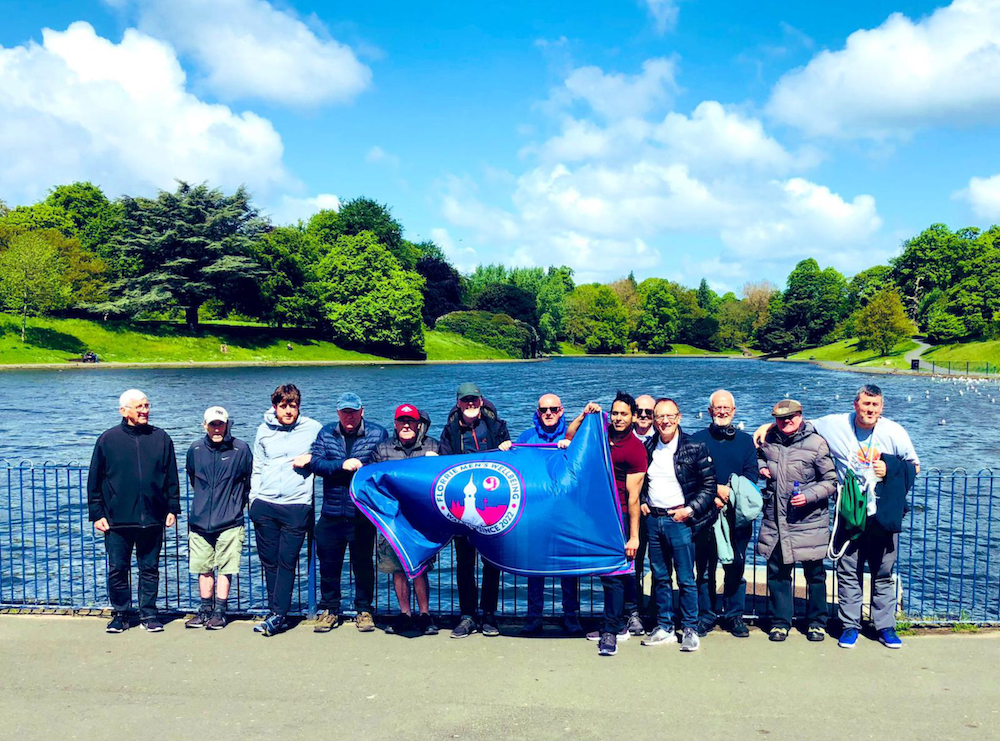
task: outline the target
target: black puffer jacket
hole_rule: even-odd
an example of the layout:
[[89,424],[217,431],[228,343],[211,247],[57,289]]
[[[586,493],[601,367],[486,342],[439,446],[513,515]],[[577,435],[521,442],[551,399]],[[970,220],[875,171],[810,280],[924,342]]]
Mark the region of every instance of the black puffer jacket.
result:
[[438,454],[440,445],[436,440],[427,437],[430,426],[430,418],[422,411],[416,432],[418,438],[411,446],[404,446],[400,441],[396,433],[379,444],[375,449],[371,457],[371,463],[401,460],[424,456],[429,453]]
[[[782,559],[785,564],[823,559],[826,555],[830,537],[830,516],[828,499],[836,490],[837,474],[826,440],[816,432],[811,422],[804,422],[799,430],[787,438],[771,427],[757,453],[763,467],[767,467],[770,473],[764,493],[765,501],[757,548],[762,557],[769,558],[776,547],[781,547]],[[800,483],[800,493],[805,496],[806,503],[800,507],[793,507],[790,503],[795,481]]]
[[188,519],[190,529],[202,535],[218,533],[243,524],[244,512],[248,499],[253,460],[251,451],[247,443],[232,437],[227,426],[225,437],[219,444],[213,443],[207,435],[191,444],[186,456],[186,470],[192,490],[192,499]]
[[151,425],[129,426],[123,418],[121,424],[104,432],[97,440],[91,462],[88,479],[89,520],[96,521],[106,517],[112,527],[139,527],[164,526],[167,513],[180,514],[179,479],[173,442],[165,431]]
[[[705,443],[697,441],[690,435],[678,428],[678,444],[674,456],[675,473],[684,495],[686,505],[692,508],[694,514],[687,521],[695,534],[705,527],[714,523],[718,511],[713,502],[717,492],[717,482],[712,458]],[[653,435],[643,443],[647,453],[647,460],[651,463],[653,454],[660,440],[659,435]],[[649,478],[648,473],[644,480],[639,503],[649,505],[648,494]]]
[[462,413],[456,404],[452,409],[440,438],[440,454],[444,455],[483,452],[498,449],[500,443],[511,440],[506,422],[498,417],[494,404],[484,399],[481,413],[478,421],[472,429],[477,445],[467,446],[464,432],[470,429],[461,425]]

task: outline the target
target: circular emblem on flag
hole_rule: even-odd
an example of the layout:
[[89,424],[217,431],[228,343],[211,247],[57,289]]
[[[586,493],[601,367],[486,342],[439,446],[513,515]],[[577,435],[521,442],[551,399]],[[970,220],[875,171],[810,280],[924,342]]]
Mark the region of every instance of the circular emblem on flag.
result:
[[495,461],[472,461],[453,466],[441,473],[434,483],[434,497],[438,512],[453,522],[463,524],[479,533],[486,535],[499,535],[515,525],[521,513],[524,487],[519,473],[508,465]]

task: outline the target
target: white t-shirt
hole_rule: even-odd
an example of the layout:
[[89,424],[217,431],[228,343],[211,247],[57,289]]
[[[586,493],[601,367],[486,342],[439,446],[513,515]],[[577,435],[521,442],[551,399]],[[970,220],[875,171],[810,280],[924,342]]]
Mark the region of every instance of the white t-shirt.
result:
[[684,494],[677,478],[674,463],[674,455],[678,447],[679,434],[675,434],[672,440],[666,444],[659,440],[653,452],[651,461],[647,471],[649,504],[654,507],[666,509],[685,505]]
[[891,454],[919,465],[919,459],[909,436],[903,426],[882,416],[871,431],[856,425],[854,412],[829,415],[810,420],[819,434],[827,440],[836,467],[839,480],[843,482],[847,469],[851,468],[858,475],[864,478],[874,462],[884,454]]

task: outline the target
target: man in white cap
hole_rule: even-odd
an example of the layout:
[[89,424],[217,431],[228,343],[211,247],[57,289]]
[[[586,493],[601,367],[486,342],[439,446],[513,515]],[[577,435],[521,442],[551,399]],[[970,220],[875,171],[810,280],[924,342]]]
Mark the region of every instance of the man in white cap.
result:
[[244,513],[248,500],[253,459],[249,445],[231,435],[232,421],[223,406],[212,406],[205,411],[203,425],[206,435],[192,443],[187,453],[186,469],[192,492],[191,508],[189,512],[189,572],[198,575],[200,603],[197,613],[184,624],[186,628],[222,629],[226,625],[231,576],[239,573],[241,555],[245,538]]

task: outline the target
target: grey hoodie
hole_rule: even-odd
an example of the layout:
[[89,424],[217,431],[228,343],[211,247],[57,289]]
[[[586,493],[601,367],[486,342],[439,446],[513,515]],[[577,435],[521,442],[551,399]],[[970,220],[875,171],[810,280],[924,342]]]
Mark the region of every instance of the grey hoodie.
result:
[[292,466],[292,460],[299,455],[309,453],[312,444],[322,426],[320,422],[301,415],[291,426],[280,425],[272,407],[264,413],[264,422],[258,427],[253,450],[253,464],[249,498],[251,503],[257,499],[277,505],[311,504],[313,500],[313,475],[309,468],[297,469]]

